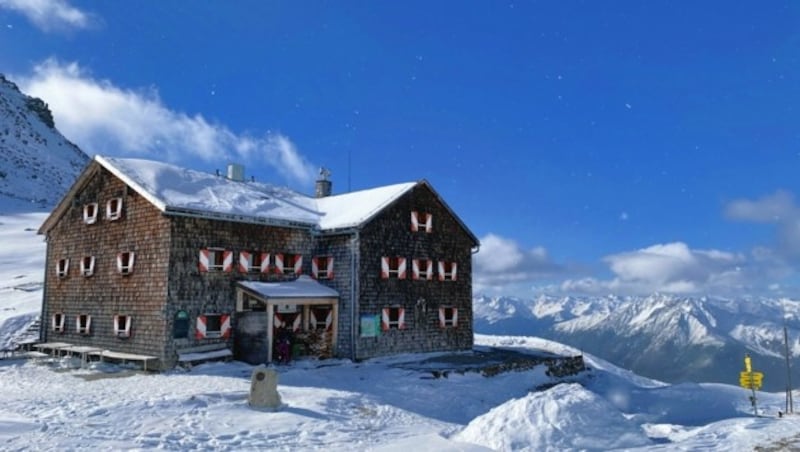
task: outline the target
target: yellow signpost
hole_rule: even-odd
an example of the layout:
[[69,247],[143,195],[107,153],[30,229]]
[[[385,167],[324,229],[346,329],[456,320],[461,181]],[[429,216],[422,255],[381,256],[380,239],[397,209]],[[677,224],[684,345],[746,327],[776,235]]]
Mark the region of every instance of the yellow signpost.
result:
[[740,373],[739,383],[743,388],[752,390],[752,396],[749,397],[754,410],[754,414],[757,416],[756,396],[755,391],[761,388],[763,383],[763,372],[753,372],[751,360],[749,354],[746,354],[744,359],[745,371],[741,372]]

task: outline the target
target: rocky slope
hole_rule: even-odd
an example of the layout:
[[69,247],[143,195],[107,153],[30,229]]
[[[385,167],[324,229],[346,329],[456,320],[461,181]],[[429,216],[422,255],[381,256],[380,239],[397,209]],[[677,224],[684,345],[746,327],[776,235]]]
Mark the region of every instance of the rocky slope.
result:
[[89,160],[88,156],[75,145],[62,136],[55,127],[53,117],[46,103],[40,99],[27,96],[13,83],[0,74],[0,205],[6,214],[10,210],[24,210],[31,211],[51,208],[60,200]]

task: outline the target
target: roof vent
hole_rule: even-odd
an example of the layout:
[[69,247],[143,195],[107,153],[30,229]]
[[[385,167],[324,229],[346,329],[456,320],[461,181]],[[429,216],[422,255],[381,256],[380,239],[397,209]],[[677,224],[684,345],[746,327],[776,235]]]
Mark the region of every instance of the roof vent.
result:
[[244,166],[239,164],[229,164],[227,168],[227,178],[233,181],[240,181],[240,182],[244,181]]
[[325,168],[321,168],[319,172],[319,177],[315,185],[315,198],[321,198],[326,197],[331,195],[332,189],[332,183],[329,179],[330,175],[330,171]]

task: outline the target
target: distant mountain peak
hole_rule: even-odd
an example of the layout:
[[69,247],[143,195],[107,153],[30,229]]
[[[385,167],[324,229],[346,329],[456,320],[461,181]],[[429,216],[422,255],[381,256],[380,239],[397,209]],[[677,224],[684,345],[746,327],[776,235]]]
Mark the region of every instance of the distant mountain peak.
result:
[[30,208],[30,210],[52,208],[63,196],[89,161],[89,157],[75,145],[68,140],[56,129],[53,115],[45,101],[22,93],[16,84],[0,73],[0,206],[4,211]]

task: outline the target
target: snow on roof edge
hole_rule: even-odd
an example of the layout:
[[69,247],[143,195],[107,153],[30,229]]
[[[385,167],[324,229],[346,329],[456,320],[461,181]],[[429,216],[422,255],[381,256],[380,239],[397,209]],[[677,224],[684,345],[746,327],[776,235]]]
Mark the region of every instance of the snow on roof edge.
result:
[[110,160],[100,155],[96,155],[94,159],[110,172],[136,191],[146,199],[158,208],[161,212],[165,212],[167,208],[166,203],[162,200],[153,195],[147,190],[128,176],[121,170],[112,164]]

